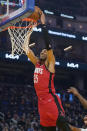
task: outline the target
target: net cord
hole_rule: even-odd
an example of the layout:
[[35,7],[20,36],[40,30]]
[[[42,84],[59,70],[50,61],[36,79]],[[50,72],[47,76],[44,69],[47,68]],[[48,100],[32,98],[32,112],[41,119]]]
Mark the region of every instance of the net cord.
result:
[[9,15],[9,0],[7,0],[7,15]]
[[[26,47],[29,48],[29,44],[30,38],[26,38],[28,37],[26,36],[30,37],[31,33],[33,32],[33,28],[34,22],[31,21],[29,22],[26,21],[26,25],[25,28],[16,28],[15,29],[16,25],[14,25],[14,28],[8,28],[8,31],[10,36],[12,47],[12,55],[14,56],[15,55],[19,55],[19,56],[25,53],[23,47],[26,42]],[[21,23],[19,22],[19,26],[17,27],[22,27],[22,23],[23,25],[22,21]],[[30,35],[27,35],[28,33]],[[26,41],[27,40],[29,41]]]

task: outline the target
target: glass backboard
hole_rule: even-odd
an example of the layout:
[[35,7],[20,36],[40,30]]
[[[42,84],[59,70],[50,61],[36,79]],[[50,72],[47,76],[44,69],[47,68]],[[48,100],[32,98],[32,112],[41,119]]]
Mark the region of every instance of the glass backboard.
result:
[[12,26],[12,23],[16,23],[22,19],[27,17],[33,13],[35,4],[34,1],[35,0],[0,0],[0,32],[2,31],[9,26]]

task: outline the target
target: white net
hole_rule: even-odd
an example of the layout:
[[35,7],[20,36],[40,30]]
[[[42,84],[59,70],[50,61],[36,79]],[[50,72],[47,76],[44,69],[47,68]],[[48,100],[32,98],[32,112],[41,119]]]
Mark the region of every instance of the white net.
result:
[[8,31],[10,36],[12,47],[12,55],[20,55],[24,54],[24,51],[23,46],[26,41],[27,46],[26,44],[27,49],[29,46],[29,38],[27,42],[26,39],[27,41],[27,34],[30,34],[30,36],[33,31],[33,26],[35,23],[33,21],[29,22],[26,21],[25,23],[22,21],[18,23],[15,23],[17,24],[13,26],[15,27],[12,27],[8,28]]

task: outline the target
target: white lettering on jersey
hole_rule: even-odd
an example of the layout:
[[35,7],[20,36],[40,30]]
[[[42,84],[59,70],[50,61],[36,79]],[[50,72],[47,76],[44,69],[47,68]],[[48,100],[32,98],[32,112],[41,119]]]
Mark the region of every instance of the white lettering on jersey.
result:
[[36,74],[34,74],[34,83],[38,83],[38,75]]
[[43,69],[41,68],[35,68],[35,72],[33,72],[37,74],[34,74],[34,83],[38,83],[38,74],[43,74]]
[[43,69],[41,68],[35,68],[35,73],[39,74],[43,74]]

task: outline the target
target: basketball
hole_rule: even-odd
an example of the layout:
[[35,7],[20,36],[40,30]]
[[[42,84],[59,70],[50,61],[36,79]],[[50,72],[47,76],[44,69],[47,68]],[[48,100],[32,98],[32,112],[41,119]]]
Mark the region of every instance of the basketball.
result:
[[41,9],[39,7],[35,6],[35,11],[28,17],[37,21],[39,20],[42,13]]

